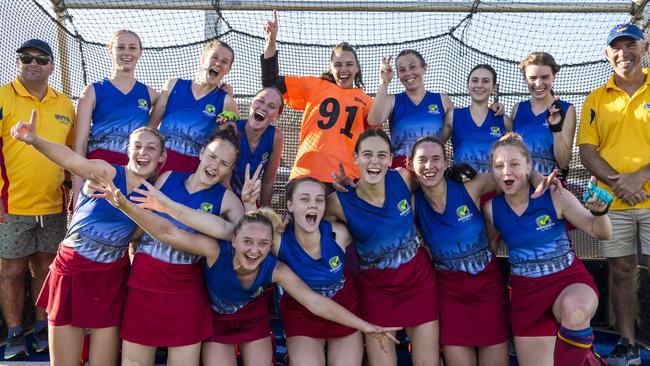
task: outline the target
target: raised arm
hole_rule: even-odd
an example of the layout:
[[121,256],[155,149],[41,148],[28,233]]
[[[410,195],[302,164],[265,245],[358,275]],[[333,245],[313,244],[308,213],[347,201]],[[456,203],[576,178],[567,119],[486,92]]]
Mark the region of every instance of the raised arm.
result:
[[213,238],[200,234],[191,233],[181,229],[168,220],[154,213],[139,207],[135,204],[127,199],[114,185],[111,181],[98,175],[92,178],[100,184],[97,187],[93,186],[99,193],[94,196],[105,198],[110,204],[124,212],[128,216],[139,226],[157,240],[173,247],[189,253],[205,256],[209,264],[214,263],[219,255],[219,246]]
[[390,55],[382,56],[380,70],[380,83],[371,108],[368,115],[367,120],[370,125],[380,125],[389,118],[394,106],[395,96],[392,94],[388,94],[388,88],[393,77],[393,71],[391,64],[392,56]]
[[444,121],[443,128],[441,135],[441,141],[445,144],[450,137],[451,137],[453,129],[453,119],[454,111],[453,109],[449,111],[445,111]]
[[37,116],[36,110],[33,110],[29,122],[19,121],[11,130],[12,137],[25,143],[31,145],[50,160],[65,169],[69,170],[74,174],[88,180],[93,175],[100,175],[112,179],[115,175],[115,169],[109,164],[102,160],[90,160],[76,153],[66,146],[49,141],[38,136],[36,132]]
[[141,208],[152,210],[165,213],[182,223],[202,233],[218,239],[228,240],[233,231],[234,227],[234,223],[213,214],[198,210],[193,209],[169,198],[157,188],[143,180],[142,183],[148,190],[144,190],[137,188],[133,191],[143,196],[132,196],[132,200]]
[[345,223],[347,222],[340,202],[336,193],[337,192],[332,192],[327,198],[327,202],[326,207],[325,214],[323,219],[332,222],[340,221]]
[[279,128],[276,127],[274,137],[273,148],[266,167],[262,176],[260,199],[260,206],[270,206],[271,204],[274,187],[277,174],[280,163],[284,139],[283,134]]
[[573,225],[595,238],[601,240],[607,240],[611,238],[612,232],[611,222],[606,214],[609,204],[593,196],[586,201],[587,208],[585,208],[575,196],[561,187],[560,190],[551,193],[554,204],[560,216],[565,218],[570,221]]
[[165,113],[166,107],[170,94],[174,87],[177,80],[176,78],[170,78],[164,85],[162,90],[155,103],[152,111],[149,118],[148,126],[152,128],[158,128],[159,125]]
[[332,229],[335,236],[335,240],[338,245],[345,251],[348,245],[353,244],[353,238],[346,225],[340,222],[332,222]]
[[280,285],[294,298],[311,312],[316,315],[324,318],[361,331],[374,336],[386,336],[394,342],[399,343],[390,332],[394,332],[400,329],[399,327],[391,328],[385,328],[376,326],[365,321],[353,314],[343,307],[327,297],[318,294],[313,291],[287,266],[283,262],[278,262],[273,272],[273,281]]
[[264,87],[275,86],[284,94],[287,90],[283,77],[279,76],[279,67],[277,54],[276,41],[278,29],[278,22],[277,13],[274,9],[273,14],[273,21],[265,21],[264,26],[265,46],[264,53],[261,58],[261,65],[262,83]]
[[576,128],[576,111],[574,106],[570,106],[567,111],[562,111],[558,101],[550,107],[547,120],[549,124],[549,126],[561,124],[560,131],[556,132],[552,131],[554,142],[553,146],[555,159],[558,163],[559,167],[563,169],[568,168],[572,155],[573,144]]
[[[96,98],[93,85],[91,84],[86,86],[79,99],[77,106],[77,117],[75,125],[75,134],[74,151],[81,156],[86,157],[88,141],[91,125],[91,119],[95,106]],[[81,177],[75,174],[74,178],[73,207],[76,206],[76,201],[85,180]]]

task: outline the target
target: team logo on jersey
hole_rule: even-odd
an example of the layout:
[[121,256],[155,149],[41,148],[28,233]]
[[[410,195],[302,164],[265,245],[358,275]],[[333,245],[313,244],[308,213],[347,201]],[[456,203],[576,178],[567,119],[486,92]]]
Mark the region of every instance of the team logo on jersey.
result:
[[547,230],[552,227],[554,223],[548,215],[542,215],[538,217],[537,217],[535,221],[537,226],[537,231],[543,231]]
[[493,136],[498,137],[502,136],[502,134],[501,129],[497,126],[492,126],[490,130],[490,135]]
[[592,125],[595,120],[596,116],[596,113],[594,109],[590,109],[590,126]]
[[458,221],[463,222],[465,222],[471,219],[473,215],[467,205],[461,205],[456,209],[456,213],[458,217]]
[[402,199],[404,200],[399,201],[397,205],[397,209],[398,208],[400,212],[400,216],[403,216],[409,213],[410,209],[410,205],[407,199]]
[[330,272],[334,272],[338,271],[341,267],[341,264],[339,256],[334,256],[330,258],[328,262],[331,269],[330,268]]
[[216,115],[216,108],[214,105],[208,104],[207,104],[203,112],[206,115],[211,117],[215,117]]
[[138,108],[141,110],[148,111],[149,109],[149,107],[147,101],[144,99],[139,99],[138,102]]
[[54,116],[56,120],[63,124],[68,125],[72,122],[71,121],[70,117],[64,115],[56,114]]
[[259,286],[256,291],[252,294],[252,297],[256,298],[256,297],[260,296],[263,292],[264,290],[262,286]]
[[213,204],[205,202],[201,203],[201,210],[205,212],[212,213],[213,209]]
[[265,152],[262,156],[262,161],[266,161],[268,160],[270,155],[269,152]]
[[433,114],[439,114],[439,106],[436,104],[432,104],[428,106],[428,113]]

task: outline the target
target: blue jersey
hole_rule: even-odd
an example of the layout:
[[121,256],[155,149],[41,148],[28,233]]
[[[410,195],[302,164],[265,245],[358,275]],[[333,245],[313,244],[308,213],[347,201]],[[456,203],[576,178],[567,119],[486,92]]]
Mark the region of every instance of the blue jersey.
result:
[[471,116],[470,107],[465,108],[455,109],[453,112],[453,126],[451,135],[454,152],[454,164],[467,163],[479,172],[486,173],[491,171],[489,156],[493,143],[505,134],[504,116],[495,116],[493,111],[488,109],[488,113],[479,128]]
[[[121,211],[113,207],[105,200],[101,198],[93,198],[86,195],[82,190],[63,244],[73,249],[87,259],[95,262],[106,263],[111,263],[123,257],[127,251],[129,240],[137,226],[132,220]],[[122,192],[127,192],[125,167],[115,166],[116,174],[112,182]],[[126,194],[127,200],[135,193]]]
[[166,139],[165,147],[185,155],[198,157],[202,147],[214,133],[217,127],[216,118],[223,110],[226,93],[218,87],[196,101],[191,89],[192,80],[178,79],[170,93],[166,108],[159,129]]
[[[542,196],[536,199],[530,199],[528,206],[522,215],[518,216],[510,207],[502,194],[495,197],[492,201],[492,209],[494,225],[500,232],[503,239],[509,250],[509,259],[512,274],[527,277],[541,277],[562,271],[572,264],[575,256],[567,236],[565,219],[558,219],[549,189]],[[534,190],[531,186],[530,193]]]
[[425,95],[419,105],[414,104],[405,92],[400,93],[395,95],[395,100],[393,109],[389,120],[390,134],[395,156],[409,156],[413,145],[419,137],[434,135],[432,136],[441,137],[444,121],[445,111],[440,94],[426,91]]
[[359,255],[361,269],[373,269],[396,268],[412,259],[415,255],[420,245],[413,219],[413,213],[411,205],[411,191],[397,171],[389,169],[385,177],[385,201],[382,207],[375,206],[358,197],[355,189],[351,189],[347,192],[336,192],[344,212],[348,227],[354,237],[356,249]]
[[246,164],[250,164],[250,169],[249,174],[252,176],[259,164],[263,165],[260,177],[262,176],[273,150],[275,131],[275,127],[269,125],[263,133],[254,152],[251,149],[245,131],[246,120],[238,120],[236,124],[238,132],[240,144],[240,153],[232,174],[231,183],[231,188],[236,195],[241,196],[242,187],[244,183]]
[[92,123],[88,139],[88,152],[100,149],[125,154],[131,132],[136,129],[147,125],[151,106],[150,96],[147,86],[137,81],[129,92],[125,94],[114,86],[108,78],[92,84],[95,95],[95,107],[92,113]]
[[[544,175],[550,174],[558,165],[554,153],[553,133],[549,129],[546,119],[546,110],[538,115],[534,115],[532,109],[530,99],[519,103],[516,116],[513,121],[513,131],[522,136],[531,154],[532,160],[532,169]],[[570,103],[560,100],[561,108],[566,112],[571,105]]]
[[333,297],[345,284],[345,278],[343,268],[344,252],[342,248],[336,243],[332,229],[332,225],[326,221],[321,221],[319,228],[321,239],[321,258],[317,259],[313,259],[301,246],[297,240],[294,232],[293,225],[289,225],[283,234],[280,249],[278,255],[278,259],[289,266],[312,290],[326,297]]
[[[179,202],[190,208],[218,215],[221,210],[222,200],[226,190],[222,185],[218,184],[206,189],[193,193],[189,193],[185,187],[185,182],[192,173],[182,172],[172,172],[159,190],[175,202]],[[203,257],[180,250],[179,250],[161,242],[146,233],[142,236],[141,241],[137,248],[137,252],[147,254],[154,258],[168,263],[177,264],[190,264],[198,261]],[[166,214],[158,212],[154,212],[173,223],[179,228],[189,232],[196,233],[197,231]]]
[[220,253],[216,261],[211,267],[206,265],[204,272],[209,296],[211,303],[212,309],[219,314],[233,314],[249,303],[254,300],[273,284],[272,275],[278,261],[274,256],[269,255],[260,263],[259,271],[253,283],[248,289],[244,288],[237,276],[233,266],[233,257],[234,253],[231,244],[225,241],[219,240]]
[[463,271],[472,274],[477,274],[487,267],[493,256],[490,248],[485,230],[485,222],[482,214],[468,193],[464,185],[445,178],[447,183],[446,204],[444,212],[440,214],[433,209],[421,189],[417,190],[414,195],[415,216],[425,242],[429,248],[434,259],[435,268],[441,270]]

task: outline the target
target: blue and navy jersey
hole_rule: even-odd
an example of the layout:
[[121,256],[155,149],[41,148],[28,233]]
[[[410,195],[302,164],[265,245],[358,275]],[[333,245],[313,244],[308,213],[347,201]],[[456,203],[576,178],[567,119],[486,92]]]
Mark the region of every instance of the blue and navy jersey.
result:
[[166,148],[185,155],[198,157],[202,147],[214,133],[217,127],[216,118],[223,110],[226,93],[218,87],[196,101],[191,90],[192,80],[178,79],[170,93],[166,108],[159,129],[166,139]]
[[[554,145],[553,134],[550,130],[546,118],[546,110],[538,115],[534,115],[532,109],[530,99],[519,103],[516,115],[513,121],[513,131],[522,136],[531,154],[532,160],[532,169],[544,175],[548,175],[555,169],[559,167],[554,154]],[[571,105],[570,103],[560,100],[561,108],[566,112]]]
[[443,213],[436,212],[429,203],[422,189],[418,189],[414,194],[415,217],[425,242],[429,248],[434,259],[435,268],[441,270],[463,271],[472,274],[477,274],[487,267],[493,255],[488,242],[483,215],[469,195],[464,185],[445,178],[447,183],[446,205]]
[[413,103],[405,92],[400,93],[395,95],[395,100],[394,105],[389,122],[391,141],[395,156],[409,156],[413,145],[420,137],[433,135],[440,138],[443,129],[445,112],[440,93],[427,92],[418,106]]
[[359,257],[361,269],[373,269],[396,268],[412,259],[415,255],[420,245],[413,219],[413,211],[411,205],[411,191],[397,171],[389,169],[385,177],[385,200],[382,207],[375,206],[358,197],[355,189],[351,189],[347,192],[336,192],[344,212],[348,227],[354,238],[356,247]]
[[[220,215],[223,197],[227,189],[218,183],[209,188],[193,193],[189,193],[185,187],[185,181],[193,173],[181,172],[172,172],[159,190],[173,200],[191,208],[216,215]],[[157,240],[146,233],[142,237],[140,243],[137,248],[137,253],[144,253],[164,262],[175,264],[190,264],[199,261],[202,257],[197,255],[188,253],[174,248]],[[179,228],[189,232],[196,233],[197,231],[166,214],[158,212],[154,212],[172,222]]]
[[453,126],[451,135],[454,152],[454,164],[467,163],[479,172],[486,173],[491,171],[489,156],[493,143],[505,134],[504,115],[496,116],[492,110],[488,110],[488,114],[480,127],[474,121],[471,114],[470,107],[454,109],[453,114]]
[[95,107],[92,113],[92,123],[88,139],[88,152],[100,149],[125,154],[131,132],[136,129],[147,125],[151,106],[150,96],[147,86],[137,81],[129,92],[125,94],[114,86],[108,78],[92,84],[95,95]]
[[[511,274],[527,277],[540,277],[559,272],[572,264],[575,256],[568,239],[565,220],[558,218],[552,200],[550,190],[547,190],[542,196],[536,199],[530,199],[528,206],[521,216],[517,215],[506,202],[503,194],[496,196],[492,201],[492,209],[494,225],[500,232],[503,239],[509,250],[509,261],[511,265]],[[529,193],[533,193],[532,186]]]
[[209,296],[211,303],[212,309],[219,314],[232,314],[236,312],[259,296],[273,284],[272,275],[278,261],[274,256],[268,255],[262,262],[259,267],[259,271],[252,285],[248,288],[244,288],[237,276],[233,266],[233,257],[234,253],[230,243],[219,239],[220,253],[215,263],[211,266],[206,266],[204,272]]
[[321,221],[319,228],[321,239],[321,256],[318,260],[313,258],[302,248],[295,235],[293,225],[288,226],[283,234],[280,249],[278,255],[278,259],[289,266],[312,290],[326,297],[333,297],[345,284],[344,268],[343,264],[344,260],[344,250],[336,243],[332,229],[332,225],[326,221]]
[[[132,220],[121,211],[113,207],[105,200],[101,198],[93,198],[86,195],[82,190],[66,235],[63,245],[71,248],[88,260],[103,263],[111,263],[123,257],[127,251],[129,240],[137,226]],[[122,192],[127,192],[125,167],[114,166],[116,171],[113,183]],[[126,194],[127,200],[135,193]]]
[[252,176],[259,164],[264,164],[260,175],[261,178],[268,163],[273,150],[275,131],[275,127],[270,125],[266,129],[263,133],[254,152],[251,149],[245,131],[246,120],[238,120],[236,124],[238,132],[240,144],[240,153],[232,174],[231,183],[231,187],[233,191],[237,196],[241,196],[241,193],[245,178],[245,174],[246,164],[250,164],[250,169],[249,174]]

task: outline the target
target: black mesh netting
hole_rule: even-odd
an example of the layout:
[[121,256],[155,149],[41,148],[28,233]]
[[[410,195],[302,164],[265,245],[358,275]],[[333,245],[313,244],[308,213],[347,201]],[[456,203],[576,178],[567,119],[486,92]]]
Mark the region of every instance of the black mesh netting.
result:
[[[508,6],[522,1],[504,1],[464,2],[478,5],[475,10],[463,13],[360,11],[292,11],[280,12],[280,31],[278,37],[281,74],[318,75],[325,69],[332,45],[345,40],[358,47],[367,93],[374,94],[379,81],[379,59],[384,54],[396,54],[404,48],[413,48],[421,52],[429,65],[425,81],[428,90],[448,92],[457,106],[465,106],[470,102],[465,90],[467,73],[476,63],[490,63],[498,72],[500,100],[509,111],[512,104],[527,97],[527,91],[516,64],[532,51],[549,51],[562,66],[554,87],[556,94],[576,105],[578,112],[587,93],[605,82],[611,71],[603,56],[606,34],[613,25],[629,21],[629,14],[594,8],[589,12],[569,12],[555,1],[537,1],[548,6],[548,12],[508,12]],[[134,30],[143,40],[145,51],[137,70],[138,80],[159,89],[169,77],[192,78],[197,70],[203,42],[217,37],[230,44],[236,53],[233,69],[225,80],[233,86],[241,111],[248,111],[248,99],[261,87],[259,57],[263,50],[262,23],[271,16],[270,11],[220,11],[223,4],[212,2],[213,10],[154,10],[150,8],[170,1],[103,0],[106,9],[65,9],[59,24],[51,1],[43,0],[0,1],[0,15],[4,29],[0,51],[5,60],[13,59],[15,50],[23,40],[37,36],[47,41],[55,48],[57,69],[51,84],[76,100],[85,85],[108,76],[111,67],[105,45],[113,32],[124,28]],[[300,113],[288,109],[279,124],[286,138],[273,206],[284,210],[284,187],[297,145]],[[571,189],[579,195],[589,173],[581,166],[575,149],[568,182]],[[596,243],[575,229],[573,236],[579,255],[584,258],[598,257]],[[14,77],[15,71],[12,62],[5,62],[1,80],[5,83]],[[389,92],[399,92],[403,87],[394,79]],[[579,6],[587,1],[575,1]],[[137,2],[139,9],[132,8]]]

